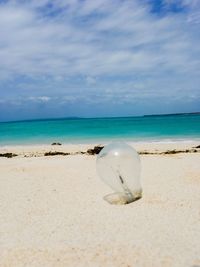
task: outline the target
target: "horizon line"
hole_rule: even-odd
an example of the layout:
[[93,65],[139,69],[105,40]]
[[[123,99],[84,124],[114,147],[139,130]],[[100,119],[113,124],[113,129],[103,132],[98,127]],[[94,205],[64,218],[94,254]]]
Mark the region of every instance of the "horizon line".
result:
[[129,118],[146,117],[163,116],[170,116],[177,115],[175,116],[184,115],[196,115],[200,114],[200,111],[195,111],[197,112],[186,112],[172,113],[154,114],[135,115],[123,116],[112,116],[104,117],[106,116],[98,117],[84,117],[72,116],[66,117],[46,118],[38,118],[28,119],[16,120],[0,121],[0,123],[7,123],[24,122],[40,121],[44,121],[61,120],[86,119],[99,119],[124,118]]

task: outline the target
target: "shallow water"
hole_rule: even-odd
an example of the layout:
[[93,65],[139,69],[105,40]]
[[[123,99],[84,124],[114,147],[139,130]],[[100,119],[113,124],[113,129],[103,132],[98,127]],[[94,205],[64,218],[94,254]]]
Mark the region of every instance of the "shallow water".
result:
[[4,122],[0,123],[0,145],[23,144],[42,144],[40,143],[48,144],[52,142],[71,143],[82,143],[113,140],[149,141],[156,141],[163,140],[167,141],[172,140],[191,140],[200,139],[200,114],[185,114],[181,115],[166,115],[135,117],[113,118],[92,118],[59,119],[37,120],[13,122]]

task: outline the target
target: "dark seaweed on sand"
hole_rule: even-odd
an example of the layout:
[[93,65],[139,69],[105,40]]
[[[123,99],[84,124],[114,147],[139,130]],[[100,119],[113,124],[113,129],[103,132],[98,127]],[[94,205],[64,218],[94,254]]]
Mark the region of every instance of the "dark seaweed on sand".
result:
[[55,152],[57,151],[53,152],[52,151],[44,153],[44,156],[51,156],[60,155],[65,156],[66,155],[70,155],[70,153],[64,152]]
[[87,152],[88,155],[95,155],[100,153],[100,151],[105,147],[103,146],[96,146],[92,149],[88,149]]
[[0,157],[3,157],[10,158],[18,156],[17,154],[11,153],[0,153]]

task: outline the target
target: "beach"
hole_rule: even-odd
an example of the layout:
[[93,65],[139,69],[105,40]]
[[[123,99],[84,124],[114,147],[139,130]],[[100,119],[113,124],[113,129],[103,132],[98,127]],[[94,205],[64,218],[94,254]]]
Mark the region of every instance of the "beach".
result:
[[[127,266],[139,266],[155,267],[166,266],[195,267],[200,265],[200,155],[199,142],[140,142],[131,144],[140,154],[142,169],[142,177],[143,197],[139,200],[127,205],[111,205],[103,200],[104,196],[113,191],[98,178],[96,171],[96,156],[85,153],[95,144],[57,145],[1,146],[0,154],[11,153],[18,155],[11,158],[0,157],[0,266],[5,267],[15,266],[41,267],[82,266]],[[45,152],[65,152],[67,155],[44,156]],[[167,151],[172,151],[172,153],[162,154]]]
[[200,267],[200,60],[200,0],[58,0],[0,0],[0,183],[0,267]]

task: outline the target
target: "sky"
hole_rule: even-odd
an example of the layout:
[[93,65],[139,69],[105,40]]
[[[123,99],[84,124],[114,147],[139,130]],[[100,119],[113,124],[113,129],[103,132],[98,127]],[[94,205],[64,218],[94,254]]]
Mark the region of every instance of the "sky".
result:
[[200,0],[38,0],[0,0],[0,121],[18,120],[44,118],[79,117],[137,116],[147,114],[158,114],[200,111]]

